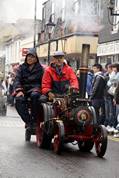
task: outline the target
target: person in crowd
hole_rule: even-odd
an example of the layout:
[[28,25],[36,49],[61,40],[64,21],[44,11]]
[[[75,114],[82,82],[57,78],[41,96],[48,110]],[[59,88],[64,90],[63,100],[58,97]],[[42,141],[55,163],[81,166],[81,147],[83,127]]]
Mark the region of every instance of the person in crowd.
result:
[[112,72],[109,79],[107,83],[107,86],[110,87],[114,84],[114,85],[117,84],[118,84],[119,80],[119,64],[112,64]]
[[117,124],[116,128],[118,131],[118,138],[119,136],[119,81],[117,87],[118,88],[116,88],[114,96],[114,102],[116,106],[116,110]]
[[9,89],[8,87],[9,95],[9,102],[10,106],[14,106],[14,98],[15,98],[13,94],[14,92],[14,88],[15,74],[13,72],[11,75],[11,79],[9,83]]
[[115,133],[118,131],[115,129],[116,121],[116,117],[115,106],[113,102],[113,99],[114,97],[108,93],[109,86],[107,84],[110,79],[111,74],[112,75],[113,70],[113,66],[112,64],[108,64],[104,67],[106,68],[105,79],[106,82],[105,93],[104,97],[105,101],[105,123],[104,123],[106,127],[108,132],[111,133]]
[[116,106],[116,113],[117,119],[117,123],[116,130],[117,128],[118,132],[114,134],[114,137],[119,137],[119,83],[118,81],[118,85],[115,91],[114,98],[114,102]]
[[43,94],[48,96],[49,100],[53,100],[57,94],[62,95],[67,93],[69,89],[69,87],[73,89],[74,92],[78,92],[79,88],[78,81],[76,76],[72,68],[64,62],[64,53],[61,51],[56,51],[54,54],[52,60],[51,58],[50,66],[45,70],[42,81],[42,92]]
[[[39,62],[36,52],[34,48],[30,48],[25,58],[25,62],[21,65],[19,67],[17,71],[15,80],[14,84],[14,88],[16,95],[16,101],[15,106],[18,113],[21,117],[24,122],[25,122],[26,126],[26,127],[30,125],[30,126],[34,125],[35,122],[38,114],[38,98],[40,97],[41,91],[41,84],[43,73],[43,68]],[[32,112],[31,116],[28,111],[27,100],[29,97],[31,100],[31,114]]]
[[7,98],[7,102],[9,105],[9,76],[7,76],[5,80],[6,92]]
[[87,74],[87,79],[86,90],[88,97],[89,99],[92,93],[92,86],[94,75],[93,71],[91,69]]
[[90,97],[91,101],[92,99],[92,104],[94,107],[96,112],[97,120],[98,124],[104,124],[105,118],[104,100],[104,95],[105,81],[102,70],[102,65],[98,64],[94,64],[93,67],[94,77],[92,87],[92,93]]
[[0,82],[0,88],[4,90],[4,94],[8,93],[7,92],[6,84],[5,83],[4,79],[1,79]]
[[0,89],[3,90],[4,90],[3,81],[4,80],[0,79]]
[[[109,87],[108,92],[111,86],[112,87],[113,86],[116,90],[117,85],[118,87],[119,79],[119,64],[117,63],[113,64],[112,65],[112,73],[110,75],[109,79],[107,83],[108,89]],[[115,129],[117,124],[116,109],[116,105],[114,106],[115,108],[114,107],[115,111],[115,115],[114,113],[115,118],[113,124],[113,128]],[[112,97],[113,99],[115,94],[115,89],[114,92],[111,93]],[[114,130],[114,133],[118,132],[116,131],[118,130]]]

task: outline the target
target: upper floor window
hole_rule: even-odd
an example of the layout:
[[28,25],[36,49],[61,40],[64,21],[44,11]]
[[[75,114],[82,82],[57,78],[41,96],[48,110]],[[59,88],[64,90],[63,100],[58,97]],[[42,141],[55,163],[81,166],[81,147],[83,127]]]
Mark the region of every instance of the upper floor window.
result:
[[55,22],[55,5],[53,1],[52,2],[52,22]]
[[81,13],[88,15],[95,16],[99,15],[100,13],[100,4],[101,4],[100,0],[81,0],[80,3],[80,9]]
[[65,7],[66,3],[65,5],[65,0],[62,2],[62,21],[65,21]]
[[[119,15],[115,16],[117,15],[114,15],[113,18],[113,25],[114,23],[113,28],[113,32],[112,30],[113,33],[117,33],[119,29]],[[114,13],[117,14],[119,14],[119,0],[115,0],[115,6]]]
[[74,3],[73,7],[74,5],[74,10],[75,14],[78,14],[79,13],[80,5],[79,0],[75,0]]

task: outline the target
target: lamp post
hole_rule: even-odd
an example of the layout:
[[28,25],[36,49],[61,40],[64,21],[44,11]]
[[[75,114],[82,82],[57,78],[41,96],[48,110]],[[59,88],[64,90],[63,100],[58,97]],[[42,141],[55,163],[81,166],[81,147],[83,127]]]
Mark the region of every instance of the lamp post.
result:
[[52,21],[52,15],[54,14],[51,14],[49,20],[49,21],[46,25],[48,33],[48,63],[49,65],[50,57],[50,49],[51,35],[53,30],[55,26],[55,25]]
[[33,44],[34,49],[36,46],[36,18],[37,4],[37,0],[35,0],[34,9],[34,31]]

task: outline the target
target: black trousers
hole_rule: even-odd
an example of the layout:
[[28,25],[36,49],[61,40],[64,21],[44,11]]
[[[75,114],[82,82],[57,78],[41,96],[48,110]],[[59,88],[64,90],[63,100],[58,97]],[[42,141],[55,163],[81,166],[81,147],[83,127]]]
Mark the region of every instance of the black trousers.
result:
[[[28,124],[33,121],[34,123],[36,120],[38,115],[39,103],[40,93],[36,92],[32,92],[27,95],[18,97],[16,97],[16,99],[15,106],[18,113],[22,119],[26,124]],[[29,104],[28,98],[30,98],[30,108],[31,112],[30,114],[29,109],[28,102]]]
[[92,101],[92,105],[95,109],[96,112],[97,122],[99,125],[102,124],[104,125],[105,119],[105,106],[104,99],[93,99]]

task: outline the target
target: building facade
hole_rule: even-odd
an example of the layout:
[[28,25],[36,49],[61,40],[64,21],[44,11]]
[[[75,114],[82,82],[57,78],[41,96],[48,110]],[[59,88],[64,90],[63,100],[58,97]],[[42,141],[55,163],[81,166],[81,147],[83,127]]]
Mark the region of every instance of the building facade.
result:
[[[34,20],[30,19],[32,20],[21,19],[23,20],[18,20],[18,21],[15,25],[14,23],[14,28],[16,29],[15,33],[11,35],[6,29],[5,37],[6,36],[8,36],[8,38],[6,38],[0,46],[2,46],[2,51],[4,51],[5,65],[5,75],[6,77],[9,72],[12,72],[12,70],[15,65],[23,63],[27,52],[30,47],[31,49],[34,45],[34,40],[36,40],[36,44],[38,39],[41,26],[39,25],[41,24],[40,21],[36,21],[37,25],[36,23],[35,39],[34,36]],[[8,26],[7,26],[6,28],[12,28]],[[26,26],[23,25],[25,24]],[[18,30],[20,31],[17,31]]]
[[99,43],[97,51],[97,55],[99,59],[99,62],[103,65],[105,65],[107,63],[118,63],[119,61],[119,4],[119,0],[112,1],[114,2],[114,14],[118,14],[118,15],[115,15],[111,14],[111,9],[107,8],[109,7],[109,1],[105,0],[104,2],[103,0],[103,27],[101,31],[100,30],[99,39]]
[[[100,16],[101,4],[100,0],[92,0],[94,1],[86,0],[70,0],[72,1],[66,0],[62,1],[58,0],[47,0],[43,5],[42,25],[42,29],[39,42],[37,46],[37,51],[39,56],[43,63],[47,63],[48,53],[48,48],[50,44],[50,55],[52,56],[53,52],[56,50],[61,50],[65,52],[66,54],[66,58],[68,61],[75,69],[79,67],[80,59],[81,61],[82,48],[82,44],[90,44],[90,56],[89,65],[90,65],[94,64],[97,56],[98,33],[98,30],[92,26],[95,26],[99,24],[96,24],[99,16]],[[50,35],[50,40],[49,38],[47,24],[49,21],[54,23],[55,25],[54,29]]]

